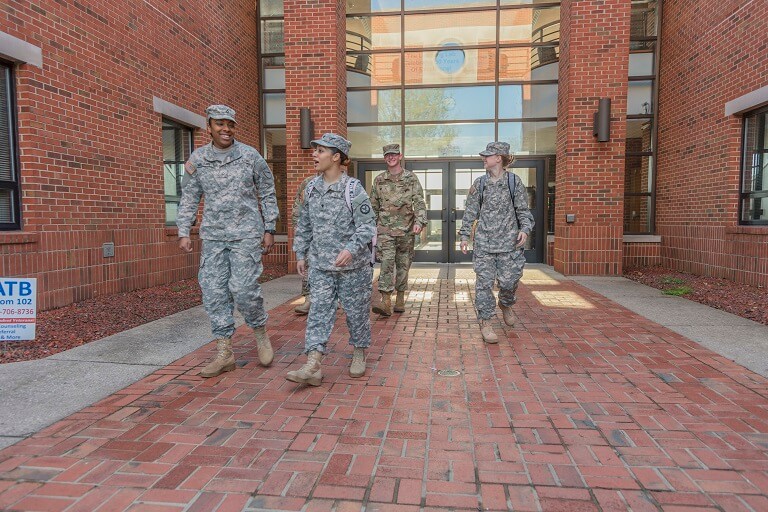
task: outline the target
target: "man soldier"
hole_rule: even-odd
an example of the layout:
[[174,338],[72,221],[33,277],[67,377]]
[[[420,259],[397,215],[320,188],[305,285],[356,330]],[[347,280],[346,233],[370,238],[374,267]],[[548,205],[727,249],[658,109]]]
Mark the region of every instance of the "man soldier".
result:
[[264,366],[269,366],[273,359],[273,350],[265,327],[268,316],[265,310],[258,280],[263,270],[261,254],[268,254],[274,243],[275,222],[279,216],[273,175],[266,162],[256,149],[235,140],[236,126],[235,111],[226,105],[212,105],[207,108],[207,131],[212,139],[210,143],[194,151],[185,165],[182,195],[178,209],[177,222],[180,248],[188,253],[192,251],[190,229],[201,199],[205,195],[203,216],[200,231],[202,242],[199,275],[205,309],[210,318],[213,333],[217,338],[217,356],[199,373],[203,377],[213,377],[236,368],[231,338],[234,332],[233,299],[246,322],[255,331],[259,361]]
[[402,155],[399,144],[390,144],[383,147],[384,159],[388,169],[375,178],[371,191],[371,201],[377,221],[377,251],[381,264],[378,287],[382,300],[372,308],[374,312],[384,316],[392,315],[391,294],[396,288],[397,292],[394,312],[405,312],[405,293],[408,283],[408,274],[414,254],[415,236],[420,233],[427,222],[427,215],[422,186],[415,174],[401,166]]

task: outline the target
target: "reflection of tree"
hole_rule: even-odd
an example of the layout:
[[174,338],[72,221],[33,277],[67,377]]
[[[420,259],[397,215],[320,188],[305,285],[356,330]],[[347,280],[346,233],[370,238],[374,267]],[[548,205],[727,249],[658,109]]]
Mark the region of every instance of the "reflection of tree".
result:
[[[408,138],[405,142],[405,152],[410,155],[449,155],[455,153],[456,148],[453,143],[457,133],[456,128],[450,125],[439,124],[440,120],[450,119],[453,108],[453,99],[442,89],[431,88],[427,89],[414,89],[406,91],[406,121],[433,121],[437,124],[417,125],[408,126]],[[382,119],[396,119],[400,117],[400,98],[389,94],[380,105],[380,114]],[[379,131],[380,137],[385,141],[391,141],[399,138],[400,126],[382,126]]]

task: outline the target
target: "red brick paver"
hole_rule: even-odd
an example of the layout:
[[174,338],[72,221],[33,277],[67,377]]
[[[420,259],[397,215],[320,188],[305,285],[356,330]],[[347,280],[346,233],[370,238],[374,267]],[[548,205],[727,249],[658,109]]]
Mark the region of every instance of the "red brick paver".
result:
[[[211,344],[113,395],[0,452],[0,509],[25,511],[210,510],[360,510],[403,511],[426,510],[634,510],[768,510],[768,380],[569,281],[558,282],[537,269],[527,270],[516,311],[520,322],[511,329],[495,323],[502,342],[486,346],[480,338],[471,304],[473,272],[459,267],[456,279],[439,279],[437,270],[418,269],[412,282],[406,313],[383,320],[372,316],[374,343],[368,353],[369,370],[361,380],[347,377],[350,355],[343,319],[339,318],[324,365],[323,387],[306,389],[284,380],[284,373],[302,362],[304,318],[294,316],[288,303],[272,311],[269,329],[277,352],[274,365],[266,369],[258,365],[254,339],[245,328],[237,331],[238,370],[205,381],[196,375],[213,350]],[[442,369],[459,369],[459,377],[440,376]]]

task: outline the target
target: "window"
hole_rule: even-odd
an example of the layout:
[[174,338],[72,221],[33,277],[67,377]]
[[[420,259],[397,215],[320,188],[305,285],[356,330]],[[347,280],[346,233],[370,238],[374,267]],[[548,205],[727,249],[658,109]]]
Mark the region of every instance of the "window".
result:
[[761,225],[768,225],[768,107],[745,115],[743,129],[743,148],[741,188],[740,220],[742,224]]
[[0,61],[0,230],[20,230],[20,196],[15,133],[16,124],[13,79],[12,67]]
[[188,159],[192,151],[193,139],[193,130],[167,119],[163,119],[162,135],[165,203],[165,220],[167,225],[172,225],[176,223],[178,206],[182,191],[181,187],[184,173],[184,164]]

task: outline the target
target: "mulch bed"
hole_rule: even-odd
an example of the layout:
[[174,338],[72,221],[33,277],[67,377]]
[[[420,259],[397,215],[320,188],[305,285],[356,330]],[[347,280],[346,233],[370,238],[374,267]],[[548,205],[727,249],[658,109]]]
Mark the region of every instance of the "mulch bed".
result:
[[689,274],[661,267],[637,267],[624,269],[624,277],[664,291],[672,295],[679,295],[687,299],[719,309],[763,324],[768,325],[768,288],[738,284],[728,280]]
[[[201,291],[195,278],[146,289],[91,299],[57,309],[37,313],[36,340],[27,342],[0,343],[0,363],[34,360],[58,353],[196,306],[202,303]],[[287,269],[286,264],[265,264],[260,283],[286,275]]]

